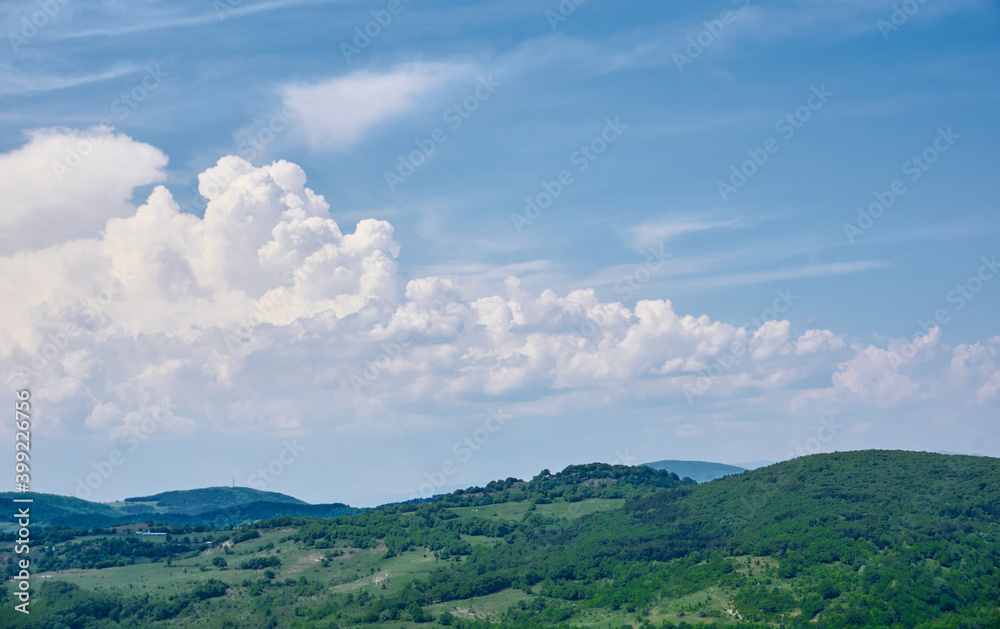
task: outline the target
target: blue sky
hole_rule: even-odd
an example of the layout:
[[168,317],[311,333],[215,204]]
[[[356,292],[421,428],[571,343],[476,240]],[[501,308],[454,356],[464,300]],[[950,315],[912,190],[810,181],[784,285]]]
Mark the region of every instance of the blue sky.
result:
[[[119,471],[91,487],[95,500],[242,479],[277,455],[285,438],[315,444],[266,487],[310,499],[372,503],[417,488],[496,407],[511,417],[439,489],[591,460],[693,458],[732,462],[783,458],[818,432],[821,418],[840,417],[845,427],[823,450],[884,447],[1000,454],[994,431],[1000,394],[999,285],[990,282],[1000,229],[995,196],[1000,23],[995,3],[785,2],[639,3],[556,3],[402,3],[393,15],[388,2],[68,2],[5,2],[0,18],[7,41],[0,56],[0,160],[6,169],[3,256],[5,294],[24,306],[8,319],[0,353],[15,372],[44,346],[45,333],[80,314],[113,276],[131,269],[143,280],[124,289],[48,367],[27,379],[39,394],[38,440],[51,444],[52,457],[38,462],[38,490],[70,494],[144,417],[168,405],[170,417]],[[284,293],[275,268],[307,260],[309,239],[327,228],[295,223],[288,193],[305,200],[305,214],[333,222],[347,235],[364,219],[384,221],[325,257],[318,285]],[[405,328],[411,331],[396,364],[359,393],[349,380]],[[289,300],[251,319],[242,341],[260,346],[224,354],[209,345],[270,295]],[[88,137],[105,138],[77,172],[54,178],[51,164]],[[737,345],[746,349],[691,400],[683,391]],[[176,459],[182,451],[212,476],[186,469],[166,478],[139,469]],[[420,145],[434,149],[403,181],[386,182]],[[588,319],[604,341],[558,357],[558,347],[588,340],[579,330]],[[225,186],[214,218],[198,188],[200,180]],[[355,474],[361,479],[347,488],[317,485],[314,474]],[[857,215],[895,187],[891,205],[869,224]],[[231,186],[218,161],[228,154],[248,160]],[[556,198],[536,215],[525,215],[526,199]],[[267,169],[279,159],[295,165],[305,178]],[[427,325],[399,323],[422,307]],[[601,326],[595,313],[615,310],[616,323]],[[303,383],[336,362],[328,380]],[[296,348],[311,337],[323,351]],[[302,185],[326,200],[315,206]]]

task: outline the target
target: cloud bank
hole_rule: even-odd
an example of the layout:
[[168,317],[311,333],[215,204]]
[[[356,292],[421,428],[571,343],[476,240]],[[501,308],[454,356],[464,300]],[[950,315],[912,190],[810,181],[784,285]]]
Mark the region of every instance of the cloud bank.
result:
[[[49,407],[35,431],[120,437],[171,399],[171,413],[161,422],[165,434],[197,434],[200,430],[306,433],[349,428],[359,431],[406,431],[417,416],[424,425],[495,400],[544,417],[605,409],[610,419],[621,410],[717,408],[736,414],[740,408],[793,418],[869,409],[914,409],[946,415],[956,410],[987,427],[1000,399],[1000,336],[954,347],[941,343],[939,328],[916,331],[913,337],[872,344],[853,342],[827,329],[794,330],[788,320],[769,320],[755,328],[677,312],[668,299],[641,300],[632,307],[600,300],[592,290],[525,292],[516,277],[507,278],[505,294],[471,298],[454,278],[432,275],[401,283],[397,260],[401,248],[388,221],[365,219],[346,232],[335,220],[325,199],[308,188],[304,170],[283,160],[259,168],[231,155],[200,175],[200,191],[208,200],[204,218],[181,212],[168,189],[158,185],[138,208],[128,204],[133,188],[160,180],[166,159],[159,150],[118,134],[107,134],[101,147],[60,187],[47,166],[82,136],[77,130],[51,129],[31,133],[25,146],[0,157],[4,171],[21,175],[4,180],[5,202],[0,219],[9,235],[0,262],[4,308],[0,315],[0,355],[11,387],[29,386]],[[677,431],[678,439],[700,434],[686,422]]]

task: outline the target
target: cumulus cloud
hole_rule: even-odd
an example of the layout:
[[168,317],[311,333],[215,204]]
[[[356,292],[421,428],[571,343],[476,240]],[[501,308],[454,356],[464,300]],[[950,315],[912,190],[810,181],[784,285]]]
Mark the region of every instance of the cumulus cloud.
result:
[[167,157],[156,148],[136,141],[107,127],[94,127],[86,130],[46,129],[29,132],[27,143],[19,149],[0,155],[0,170],[4,175],[0,180],[0,230],[5,236],[0,245],[1,252],[33,251],[69,240],[96,236],[109,218],[125,216],[135,210],[129,201],[135,188],[163,180]]
[[820,330],[812,329],[807,331],[796,341],[795,352],[798,354],[807,354],[826,353],[843,347],[844,343],[843,339],[828,330]]
[[[46,205],[51,221],[82,214],[90,222],[42,250],[35,247],[0,257],[4,309],[0,314],[0,356],[15,387],[27,382],[51,407],[37,430],[81,431],[116,436],[152,422],[166,434],[207,428],[300,430],[366,426],[377,431],[401,416],[445,414],[487,400],[503,400],[559,413],[560,404],[606,405],[610,411],[630,404],[689,405],[687,386],[704,381],[698,397],[716,401],[753,399],[775,412],[814,412],[899,405],[935,397],[989,405],[997,400],[1000,339],[950,349],[935,330],[908,343],[851,346],[828,329],[796,332],[789,321],[770,321],[753,330],[700,316],[678,313],[667,299],[640,300],[633,308],[599,299],[593,290],[528,293],[512,275],[502,294],[471,298],[454,277],[420,277],[397,287],[399,245],[388,222],[366,218],[348,231],[336,222],[325,199],[308,188],[304,170],[283,160],[257,168],[237,157],[226,156],[200,176],[200,191],[208,200],[204,218],[181,212],[167,188],[158,185],[139,207],[128,206],[125,184],[102,185],[128,167],[133,187],[160,174],[162,153],[121,136],[108,136],[122,150],[92,164],[92,189],[79,189],[79,203]],[[18,172],[26,172],[45,148],[75,139],[75,131],[37,131],[28,147],[0,157]],[[703,428],[688,420],[676,431],[679,438],[701,434]],[[17,224],[30,224],[34,212],[21,209]],[[126,164],[139,156],[148,159],[145,167]]]
[[976,400],[981,403],[995,403],[1000,402],[1000,358],[1000,336],[996,336],[982,343],[976,343],[971,345],[963,344],[956,347],[952,355],[950,381],[959,383],[970,380],[983,383],[976,391]]
[[834,386],[847,391],[860,398],[881,406],[907,399],[915,395],[919,389],[918,385],[905,375],[898,373],[898,358],[892,350],[869,346],[864,348],[859,348],[855,357],[840,365],[838,371],[833,377]]
[[465,72],[467,68],[461,65],[438,63],[412,63],[397,67],[391,71],[380,73],[364,70],[311,85],[290,85],[283,88],[282,93],[284,104],[294,115],[312,146],[338,151],[347,150],[378,126],[411,111],[419,105],[423,96]]

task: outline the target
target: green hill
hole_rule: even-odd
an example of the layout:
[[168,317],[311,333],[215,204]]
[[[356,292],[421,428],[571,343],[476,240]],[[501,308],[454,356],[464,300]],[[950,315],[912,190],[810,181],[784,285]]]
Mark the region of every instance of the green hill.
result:
[[[150,496],[130,498],[115,503],[96,503],[72,497],[41,493],[21,494],[10,492],[0,493],[0,500],[28,497],[32,497],[32,523],[37,526],[54,526],[87,529],[150,521],[176,525],[193,525],[232,526],[255,520],[287,516],[335,517],[348,513],[355,513],[359,510],[341,503],[312,505],[288,495],[242,487],[215,487],[198,489],[171,491]],[[9,532],[16,528],[14,521],[3,523],[1,530]]]
[[[12,504],[12,499],[30,498],[34,501],[31,505],[32,521],[35,525],[53,525],[61,521],[76,518],[88,518],[101,521],[122,517],[122,511],[109,504],[91,502],[73,497],[32,492],[26,494],[11,492],[0,492],[0,500],[5,504]],[[16,523],[8,518],[1,527],[6,530],[12,530],[16,529]]]
[[960,543],[970,534],[980,531],[992,536],[1000,516],[1000,460],[991,458],[910,452],[873,450],[806,456],[710,483],[686,494],[662,492],[626,506],[637,520],[662,527],[663,536],[697,525],[700,536],[710,536],[722,540],[712,545],[734,553],[772,554],[793,551],[815,554],[814,560],[842,560],[838,553],[862,540],[879,548],[914,544],[924,539],[945,540]]
[[246,487],[210,487],[188,490],[170,491],[144,497],[127,498],[123,502],[130,505],[140,503],[148,505],[160,512],[193,515],[209,511],[214,511],[255,502],[283,503],[303,505],[309,504],[285,494],[258,490]]
[[[1000,460],[994,458],[876,450],[808,456],[700,484],[666,470],[599,464],[571,466],[553,475],[547,469],[528,481],[510,477],[423,501],[388,505],[330,519],[299,515],[256,521],[236,529],[173,526],[168,537],[156,539],[60,530],[32,532],[50,548],[31,561],[49,577],[35,594],[30,623],[14,611],[8,590],[0,590],[0,627],[214,627],[269,628],[458,627],[462,629],[574,628],[579,627],[710,629],[1000,629]],[[7,577],[17,574],[15,565],[7,561]]]
[[654,469],[665,470],[676,473],[681,478],[688,477],[699,483],[706,482],[730,475],[737,474],[746,471],[743,467],[711,462],[698,461],[663,460],[642,464]]

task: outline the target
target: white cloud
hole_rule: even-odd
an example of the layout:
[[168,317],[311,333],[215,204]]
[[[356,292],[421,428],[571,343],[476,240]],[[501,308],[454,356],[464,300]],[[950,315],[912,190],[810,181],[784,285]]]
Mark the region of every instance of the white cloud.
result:
[[0,66],[0,95],[17,95],[51,91],[75,87],[108,80],[134,72],[135,68],[131,66],[125,65],[97,74],[80,76],[60,76],[28,75],[7,71]]
[[94,127],[86,130],[44,129],[28,132],[28,142],[22,147],[0,156],[0,170],[4,175],[0,182],[0,231],[7,236],[0,245],[1,252],[32,251],[69,240],[96,236],[109,218],[130,215],[135,209],[128,201],[136,187],[163,180],[167,158],[161,151],[105,127]]
[[763,271],[721,274],[689,281],[703,288],[721,288],[725,287],[813,277],[831,276],[884,268],[890,266],[887,262],[878,260],[864,260],[848,262],[810,265],[802,268],[771,271]]
[[751,357],[758,362],[788,355],[791,349],[790,341],[791,325],[788,321],[767,321],[754,333],[751,345]]
[[[420,422],[457,413],[484,400],[501,400],[548,415],[602,407],[610,411],[676,407],[687,417],[677,436],[703,433],[683,390],[699,378],[711,379],[703,399],[724,413],[769,412],[815,413],[816,409],[888,408],[916,400],[992,404],[996,398],[1000,340],[948,349],[936,332],[917,339],[911,356],[903,343],[847,347],[842,338],[825,329],[795,333],[789,321],[769,321],[754,332],[714,319],[677,313],[669,300],[642,300],[632,308],[600,300],[592,289],[531,294],[510,276],[501,295],[468,294],[451,277],[419,277],[397,288],[399,245],[388,222],[367,218],[346,234],[332,217],[326,200],[309,189],[302,168],[282,160],[259,168],[230,155],[200,176],[200,189],[208,200],[204,218],[182,213],[167,189],[159,185],[139,208],[128,206],[127,182],[134,186],[158,176],[165,158],[156,150],[118,135],[105,140],[117,149],[90,163],[90,174],[76,183],[77,214],[89,218],[40,250],[35,246],[0,258],[1,296],[9,307],[0,312],[0,358],[52,405],[36,430],[114,436],[152,421],[167,434],[204,430],[312,431],[334,429],[377,433],[398,422]],[[15,172],[28,172],[50,148],[79,137],[76,132],[51,130],[34,136],[39,143],[0,157]],[[25,177],[11,198],[30,199],[35,181]],[[51,207],[66,210],[65,191],[55,190]],[[21,230],[33,213],[7,214]],[[157,415],[165,396],[178,408]]]
[[951,375],[950,382],[959,386],[964,382],[971,381],[983,384],[975,392],[976,400],[981,403],[994,403],[1000,401],[1000,336],[996,336],[983,343],[976,343],[972,345],[963,344],[956,347],[951,358]]
[[651,247],[661,245],[679,236],[731,226],[737,220],[712,220],[705,218],[693,216],[676,216],[653,221],[645,222],[630,229],[631,244],[637,250],[644,251]]
[[810,329],[797,339],[795,350],[796,354],[814,354],[822,352],[825,353],[844,347],[844,340],[840,337],[827,330]]
[[848,391],[856,397],[880,406],[884,406],[914,397],[919,390],[918,384],[906,376],[898,372],[899,357],[893,351],[870,346],[865,348],[859,348],[855,357],[839,366],[839,370],[833,377],[834,387]]
[[305,135],[313,146],[338,151],[347,150],[380,125],[396,118],[418,107],[429,92],[466,73],[468,68],[462,65],[439,63],[414,63],[400,66],[389,72],[381,73],[364,70],[311,85],[289,85],[282,89],[284,104],[295,116]]

